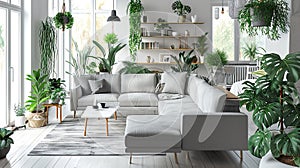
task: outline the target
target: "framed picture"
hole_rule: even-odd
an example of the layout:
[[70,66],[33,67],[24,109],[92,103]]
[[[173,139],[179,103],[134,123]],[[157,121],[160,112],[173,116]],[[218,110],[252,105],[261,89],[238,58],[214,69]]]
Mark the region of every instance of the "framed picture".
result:
[[163,53],[159,54],[159,62],[162,63],[170,63],[171,61],[171,54],[169,53]]

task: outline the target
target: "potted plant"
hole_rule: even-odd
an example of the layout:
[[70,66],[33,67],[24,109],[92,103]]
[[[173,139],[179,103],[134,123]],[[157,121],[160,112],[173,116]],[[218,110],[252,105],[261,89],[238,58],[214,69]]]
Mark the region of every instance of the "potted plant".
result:
[[220,66],[223,67],[228,62],[227,57],[228,57],[225,51],[224,51],[217,49],[217,50],[207,55],[206,59],[205,57],[205,61],[209,66],[213,66],[218,67]]
[[260,51],[260,50],[264,52],[266,52],[264,48],[260,47],[257,46],[256,43],[246,43],[245,47],[242,47],[243,53],[244,58],[250,58],[250,62],[251,61],[259,59],[257,57],[257,55],[263,55]]
[[35,128],[43,126],[46,124],[46,118],[45,113],[43,109],[43,105],[41,105],[49,99],[49,91],[47,85],[47,81],[48,75],[42,75],[40,69],[37,70],[33,70],[32,74],[27,75],[27,80],[31,82],[31,94],[25,104],[26,109],[30,112],[31,112],[27,117],[27,118],[29,122],[29,126]]
[[127,74],[139,74],[152,73],[152,71],[151,71],[147,68],[143,66],[139,65],[138,65],[135,63],[127,61],[125,61],[122,63],[126,65],[121,69],[120,69],[119,73],[122,74],[122,73]]
[[141,33],[141,19],[142,13],[144,9],[143,4],[142,6],[141,0],[130,0],[127,7],[127,14],[129,14],[129,24],[130,28],[129,33],[129,47],[130,55],[132,59],[132,61],[135,61],[136,59],[136,55],[139,47],[142,40]]
[[58,12],[54,18],[53,17],[55,24],[55,25],[58,29],[62,28],[62,31],[64,31],[66,27],[68,29],[72,28],[74,21],[74,19],[71,13],[70,12],[66,12],[65,10],[66,6],[65,8],[65,4],[63,1],[62,12]]
[[0,128],[0,159],[5,158],[10,149],[10,145],[14,143],[13,139],[10,137],[13,133],[13,131],[8,130],[4,128]]
[[160,18],[156,21],[158,22],[154,24],[154,30],[161,33],[161,36],[164,36],[165,34],[165,30],[166,28],[171,29],[171,28],[168,23],[165,22],[167,21],[161,18]]
[[15,120],[15,127],[24,126],[25,124],[25,120],[26,122],[25,116],[26,108],[22,106],[19,104],[18,105],[14,105],[14,110],[16,115]]
[[[95,41],[93,41],[93,42],[97,48],[101,51],[103,57],[98,57],[90,56],[93,58],[97,60],[98,60],[100,65],[97,67],[105,69],[108,73],[112,73],[113,64],[114,66],[115,64],[115,60],[116,54],[126,46],[126,44],[118,43],[120,44],[115,45],[113,44],[109,41],[107,41],[109,48],[107,54],[104,48],[99,42]],[[117,41],[119,40],[114,40],[114,42]]]
[[179,0],[176,1],[172,3],[172,8],[173,12],[177,14],[179,16],[178,21],[180,23],[185,22],[186,18],[186,15],[190,13],[191,13],[191,7],[187,5],[183,5],[181,1]]
[[196,49],[197,53],[198,51],[200,55],[198,61],[199,62],[203,63],[204,61],[204,55],[207,51],[208,49],[207,38],[208,32],[207,32],[204,34],[199,37],[198,37],[195,49]]
[[176,63],[176,66],[172,66],[171,69],[176,72],[188,72],[188,74],[189,74],[198,68],[199,66],[200,65],[196,64],[197,60],[196,56],[191,54],[195,51],[193,50],[190,51],[190,52],[185,55],[185,51],[179,53],[179,58],[178,58],[175,56],[171,55],[171,56]]
[[56,104],[61,103],[63,106],[65,103],[66,94],[65,85],[65,80],[61,80],[60,78],[51,78],[53,79],[49,79],[49,90],[48,88],[50,95],[50,99],[52,104]]
[[278,40],[281,33],[287,33],[289,26],[289,14],[290,8],[288,7],[288,3],[284,0],[249,0],[246,4],[244,8],[240,11],[238,20],[239,20],[241,30],[249,34],[249,36],[254,36],[259,34],[257,33],[261,33],[262,35],[266,35],[269,39],[274,40]]
[[273,53],[271,54],[265,54],[262,58],[262,68],[265,72],[265,75],[258,77],[254,83],[249,81],[245,82],[244,83],[243,93],[238,96],[241,98],[240,104],[245,105],[248,111],[253,112],[253,116],[252,118],[254,123],[258,129],[249,139],[248,144],[249,151],[255,156],[260,158],[266,155],[270,150],[274,158],[289,165],[300,166],[300,122],[299,118],[300,114],[300,110],[299,95],[295,87],[295,83],[300,79],[300,52],[288,54],[283,60],[279,55]]

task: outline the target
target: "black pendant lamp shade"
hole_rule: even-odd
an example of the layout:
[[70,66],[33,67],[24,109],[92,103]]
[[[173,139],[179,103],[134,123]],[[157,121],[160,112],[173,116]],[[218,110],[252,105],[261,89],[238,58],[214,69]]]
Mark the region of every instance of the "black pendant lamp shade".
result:
[[111,12],[111,16],[108,17],[107,22],[116,21],[120,21],[120,19],[116,14],[116,10],[114,8],[114,1],[116,0],[113,0],[113,10]]
[[120,19],[116,14],[116,10],[113,9],[111,12],[111,16],[108,17],[107,22],[114,21],[120,21]]

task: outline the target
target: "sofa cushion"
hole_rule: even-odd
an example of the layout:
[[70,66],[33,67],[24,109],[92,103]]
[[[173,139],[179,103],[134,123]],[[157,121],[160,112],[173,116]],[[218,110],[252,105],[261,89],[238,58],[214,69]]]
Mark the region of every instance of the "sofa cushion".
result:
[[155,89],[156,83],[156,78],[155,74],[122,74],[121,77],[121,91],[122,93],[137,92],[142,92],[153,93]]
[[110,93],[120,93],[121,89],[120,88],[121,82],[120,75],[118,74],[100,74],[96,76],[97,81],[98,80],[105,79],[106,84],[105,82],[104,86],[105,84],[109,89],[110,87]]
[[167,93],[174,93],[183,94],[185,93],[185,89],[186,79],[187,73],[185,72],[178,73],[164,72],[161,77],[161,83],[165,83],[165,85],[162,91],[162,92]]
[[125,94],[121,94],[118,99],[119,103],[120,106],[129,107],[154,107],[158,105],[158,99],[156,94],[152,93],[123,93]]
[[200,109],[204,112],[210,113],[211,112],[219,112],[223,111],[224,104],[226,99],[226,93],[225,93],[219,89],[215,88],[216,87],[211,86],[202,80],[198,78],[196,79],[197,89],[198,100],[196,103]]
[[206,82],[202,79],[198,78],[195,76],[191,76],[188,78],[187,87],[187,93],[196,104],[199,100],[200,99],[204,98],[202,96],[201,98],[198,94],[198,89],[201,89],[199,85],[200,84],[203,82]]
[[179,121],[175,120],[170,116],[150,115],[132,115],[127,117],[125,133],[125,146],[128,148],[142,148],[145,153],[147,149],[156,148],[160,148],[162,152],[171,150],[173,148],[181,148],[181,136],[180,132]]
[[81,85],[79,86],[81,86],[83,95],[88,95],[92,93],[92,91],[90,87],[90,85],[88,81],[89,80],[95,80],[96,78],[96,76],[94,75],[83,75],[79,76],[75,76],[74,78],[74,82],[75,86]]
[[118,98],[119,94],[109,93],[102,93],[104,94],[99,94],[89,95],[81,97],[78,101],[78,105],[79,107],[83,107],[95,105],[95,101],[97,100],[99,102],[117,102],[118,100]]

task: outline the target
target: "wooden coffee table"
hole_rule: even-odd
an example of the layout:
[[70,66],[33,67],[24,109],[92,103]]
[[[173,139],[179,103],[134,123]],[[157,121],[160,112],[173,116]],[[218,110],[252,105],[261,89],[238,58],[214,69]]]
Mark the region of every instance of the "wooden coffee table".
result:
[[108,119],[112,117],[114,114],[114,119],[117,120],[117,116],[116,112],[118,108],[118,107],[101,108],[95,109],[91,106],[87,106],[86,110],[84,112],[81,117],[81,118],[85,118],[84,131],[84,136],[86,136],[87,127],[87,123],[89,118],[105,118],[106,126],[106,136],[110,135],[109,134],[108,127]]

